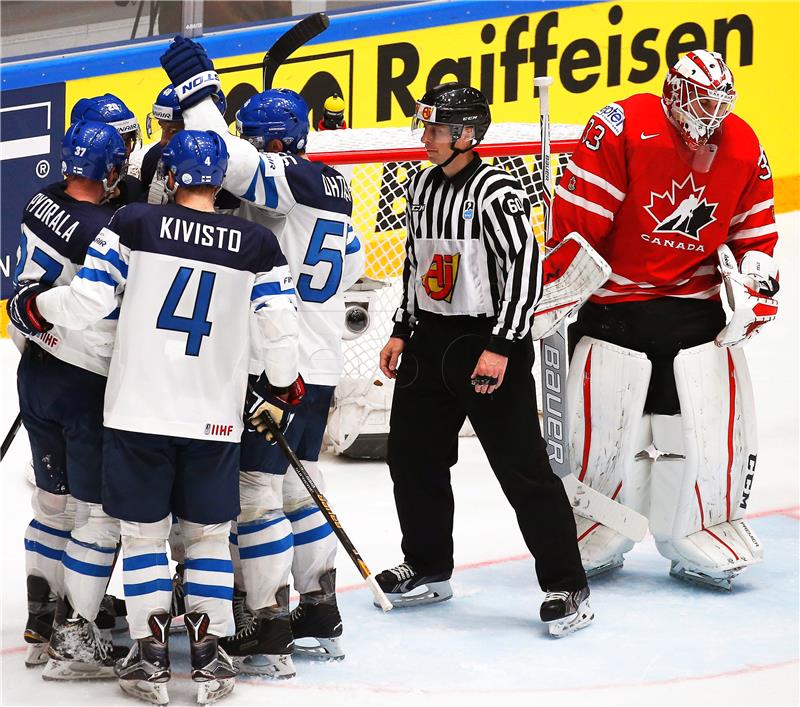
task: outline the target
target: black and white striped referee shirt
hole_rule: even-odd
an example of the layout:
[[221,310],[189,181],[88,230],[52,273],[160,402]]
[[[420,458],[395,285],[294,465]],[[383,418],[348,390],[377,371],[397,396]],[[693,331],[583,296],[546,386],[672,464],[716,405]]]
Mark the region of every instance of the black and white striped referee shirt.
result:
[[487,317],[496,319],[488,349],[506,355],[511,342],[522,339],[529,331],[535,306],[541,294],[541,270],[538,247],[530,222],[530,202],[517,180],[504,170],[485,163],[476,155],[470,163],[450,180],[438,166],[420,171],[408,181],[406,219],[407,226],[406,255],[403,271],[403,300],[395,314],[393,336],[407,336],[411,330],[411,317],[416,318],[420,311],[444,315]]

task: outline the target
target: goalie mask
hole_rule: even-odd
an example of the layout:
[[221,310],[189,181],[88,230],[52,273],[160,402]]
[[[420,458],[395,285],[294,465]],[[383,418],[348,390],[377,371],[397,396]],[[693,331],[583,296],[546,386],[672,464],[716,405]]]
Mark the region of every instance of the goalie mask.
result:
[[[433,143],[448,143],[453,153],[440,167],[445,167],[459,154],[466,152],[478,145],[484,137],[491,122],[491,116],[488,102],[481,91],[461,83],[453,82],[438,85],[426,92],[416,105],[411,127],[412,134],[422,139],[427,126],[433,126],[433,130],[428,133]],[[470,146],[466,149],[456,148],[456,142],[462,135],[465,127],[471,127],[473,132]]]
[[680,132],[687,145],[693,150],[707,142],[733,109],[736,98],[732,74],[719,53],[702,50],[695,50],[681,57],[668,73],[663,87],[662,102],[669,118]]

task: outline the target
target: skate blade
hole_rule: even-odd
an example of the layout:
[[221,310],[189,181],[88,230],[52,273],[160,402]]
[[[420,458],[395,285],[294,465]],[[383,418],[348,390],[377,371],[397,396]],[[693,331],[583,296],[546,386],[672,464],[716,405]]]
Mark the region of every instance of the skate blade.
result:
[[120,679],[119,684],[123,692],[146,702],[158,705],[166,705],[169,701],[169,697],[166,683],[154,683],[143,680],[124,680]]
[[49,643],[37,643],[33,644],[28,644],[25,659],[25,666],[29,668],[36,668],[46,664],[49,659],[48,651]]
[[42,679],[49,681],[101,680],[112,679],[116,677],[113,665],[103,665],[78,661],[64,660],[50,657],[42,673]]
[[587,598],[579,606],[577,612],[567,617],[547,623],[550,635],[556,638],[560,638],[575,632],[589,625],[594,619],[594,613]]
[[289,679],[295,677],[296,671],[290,654],[269,655],[261,654],[255,654],[236,658],[236,664],[241,674],[253,675],[273,679]]
[[615,558],[606,563],[592,568],[584,568],[587,577],[594,577],[615,569],[623,567],[623,558]]
[[[408,592],[404,593],[386,593],[387,597],[392,604],[394,608],[403,608],[431,604],[449,600],[453,595],[449,580],[439,582],[432,582],[423,584]],[[373,602],[374,606],[381,608],[377,602]]]
[[210,704],[232,693],[235,685],[235,677],[210,680],[197,683],[197,692],[196,699],[198,704]]
[[742,570],[734,570],[724,573],[723,576],[715,577],[681,567],[677,566],[673,563],[670,570],[670,576],[685,582],[696,585],[715,589],[723,591],[731,591],[732,587],[732,579]]
[[342,647],[340,638],[319,638],[305,637],[307,638],[295,639],[294,648],[294,657],[319,661],[336,661],[345,659],[345,654]]

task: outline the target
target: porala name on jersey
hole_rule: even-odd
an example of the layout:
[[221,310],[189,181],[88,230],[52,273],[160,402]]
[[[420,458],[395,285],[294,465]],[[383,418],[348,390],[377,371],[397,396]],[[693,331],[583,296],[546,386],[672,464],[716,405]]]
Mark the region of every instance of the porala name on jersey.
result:
[[174,217],[162,216],[159,238],[183,242],[208,247],[214,247],[232,252],[239,252],[241,243],[241,230],[190,221]]
[[28,205],[26,210],[31,213],[65,241],[69,241],[71,236],[81,223],[74,219],[65,230],[64,226],[72,218],[70,214],[63,210],[61,206],[48,197],[42,191],[33,197]]

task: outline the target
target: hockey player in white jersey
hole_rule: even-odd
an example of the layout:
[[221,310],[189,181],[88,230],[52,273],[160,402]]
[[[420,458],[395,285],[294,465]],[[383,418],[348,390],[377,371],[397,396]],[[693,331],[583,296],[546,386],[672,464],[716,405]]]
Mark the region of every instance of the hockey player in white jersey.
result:
[[[286,255],[297,286],[300,321],[300,371],[306,383],[306,397],[288,431],[288,440],[319,487],[324,488],[318,459],[332,393],[343,369],[344,292],[363,274],[363,249],[351,225],[352,201],[346,179],[333,168],[309,161],[304,154],[309,126],[306,102],[292,90],[274,89],[251,97],[237,114],[237,124],[241,137],[231,136],[208,96],[220,85],[213,66],[200,44],[178,37],[161,60],[179,96],[186,126],[213,129],[224,137],[230,153],[230,164],[223,187],[243,200],[238,214],[274,229]],[[241,488],[242,514],[238,517],[236,538],[241,575],[237,574],[237,593],[235,607],[238,611],[237,635],[226,643],[234,653],[243,655],[242,669],[276,677],[294,676],[291,652],[334,659],[344,657],[339,638],[343,632],[335,595],[336,536],[276,446],[268,446],[254,436],[243,437]],[[289,618],[288,607],[288,579],[290,570],[301,601]],[[248,609],[257,615],[252,621]]]
[[123,569],[130,629],[135,642],[128,656],[116,666],[122,689],[158,705],[167,703],[166,683],[170,678],[168,638],[172,589],[165,546],[173,512],[180,520],[186,551],[186,625],[190,639],[192,679],[198,682],[198,701],[213,701],[231,692],[236,669],[217,641],[233,632],[233,572],[228,543],[231,521],[239,514],[239,447],[249,364],[258,360],[269,382],[257,398],[284,427],[288,422],[287,411],[296,398],[298,324],[292,276],[273,234],[264,227],[213,211],[213,199],[228,165],[225,144],[214,132],[183,131],[173,138],[163,153],[170,188],[177,190],[175,203],[158,207],[138,203],[120,209],[93,242],[83,267],[69,288],[56,288],[18,303],[25,312],[39,313],[39,319],[79,329],[108,315],[121,297],[119,320],[109,374],[104,413],[103,506],[109,514],[122,520]]
[[123,174],[126,155],[123,141],[115,129],[101,122],[79,121],[68,128],[62,142],[61,157],[65,180],[48,186],[33,197],[23,211],[19,261],[13,277],[19,293],[8,302],[11,321],[26,337],[18,374],[20,408],[33,453],[36,487],[33,493],[34,517],[25,534],[29,616],[24,637],[29,646],[27,665],[47,662],[42,676],[52,680],[114,677],[112,647],[95,622],[114,563],[119,535],[119,522],[108,517],[101,508],[102,415],[104,394],[115,325],[113,314],[80,333],[57,327],[42,331],[27,326],[19,305],[52,286],[69,284],[78,272],[92,241],[113,215],[113,209],[101,204]]

